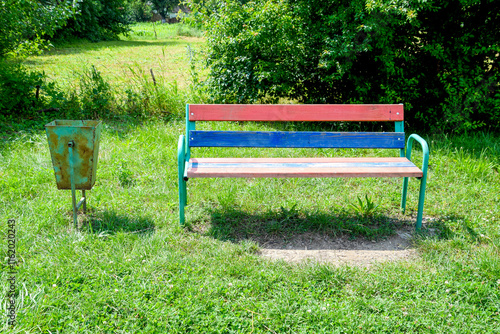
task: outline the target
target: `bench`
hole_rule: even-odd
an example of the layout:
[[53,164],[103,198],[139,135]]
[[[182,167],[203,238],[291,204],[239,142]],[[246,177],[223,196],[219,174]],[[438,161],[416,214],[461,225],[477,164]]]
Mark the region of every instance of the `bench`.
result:
[[[401,208],[405,212],[408,183],[408,178],[414,177],[420,180],[420,188],[416,229],[421,229],[429,154],[428,146],[425,140],[416,134],[409,135],[405,154],[404,109],[402,104],[342,105],[222,105],[212,104],[198,105],[186,105],[186,135],[180,135],[178,146],[179,217],[182,226],[185,222],[184,210],[187,203],[187,181],[192,178],[258,178],[267,177],[278,178],[301,177],[403,177]],[[400,152],[395,157],[283,158],[191,158],[191,148],[197,147],[311,148],[357,148],[394,149]],[[197,121],[258,121],[343,122],[354,121],[359,122],[382,121],[395,122],[395,132],[336,132],[282,131],[198,131],[195,126]],[[423,153],[422,169],[418,168],[411,160],[412,145],[415,140],[421,145]]]

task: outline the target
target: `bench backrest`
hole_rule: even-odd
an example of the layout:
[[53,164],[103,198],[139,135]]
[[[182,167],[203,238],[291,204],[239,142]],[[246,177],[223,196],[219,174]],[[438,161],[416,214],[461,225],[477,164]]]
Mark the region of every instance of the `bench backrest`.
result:
[[[286,148],[290,147],[299,148],[375,148],[400,149],[403,157],[405,144],[404,125],[404,109],[402,104],[392,104],[302,105],[261,105],[207,104],[202,105],[195,104],[186,106],[186,144],[188,151],[190,147],[269,147]],[[195,131],[195,121],[388,121],[395,122],[395,132],[346,132],[274,131],[270,132],[248,131]]]

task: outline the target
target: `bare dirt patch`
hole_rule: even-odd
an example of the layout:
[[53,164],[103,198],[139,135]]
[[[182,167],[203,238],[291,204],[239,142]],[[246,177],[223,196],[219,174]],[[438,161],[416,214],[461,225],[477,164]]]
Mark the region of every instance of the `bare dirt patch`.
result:
[[268,240],[260,244],[262,256],[271,260],[283,260],[289,262],[295,263],[309,260],[337,265],[341,265],[368,266],[376,263],[409,259],[416,256],[416,252],[412,246],[412,239],[413,227],[408,227],[397,230],[395,234],[380,241],[373,241],[360,238],[354,239],[344,236],[336,237],[314,233],[306,233],[286,238],[277,238]]

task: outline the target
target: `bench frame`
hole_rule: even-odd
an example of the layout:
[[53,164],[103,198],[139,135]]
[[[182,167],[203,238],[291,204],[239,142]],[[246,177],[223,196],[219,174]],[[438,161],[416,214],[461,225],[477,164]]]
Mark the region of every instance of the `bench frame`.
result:
[[[187,180],[191,177],[354,177],[347,174],[324,175],[309,173],[291,176],[283,173],[283,169],[275,168],[271,174],[254,174],[250,173],[230,174],[208,172],[204,175],[196,174],[194,166],[203,159],[191,159],[191,147],[282,147],[379,148],[400,149],[400,157],[411,162],[411,153],[414,140],[421,145],[423,156],[422,167],[416,178],[420,180],[420,186],[416,230],[421,229],[426,186],[429,152],[427,142],[421,137],[415,134],[410,135],[407,141],[405,153],[404,138],[404,116],[402,104],[384,105],[220,105],[213,104],[192,105],[187,104],[186,109],[186,135],[179,136],[178,149],[179,220],[182,226],[185,222],[185,207],[187,203]],[[324,132],[277,132],[215,131],[196,131],[196,121],[391,121],[395,123],[395,133],[378,132],[374,133]],[[405,214],[408,183],[408,178],[418,174],[413,173],[409,176],[403,176],[403,182],[401,204],[402,212]],[[411,173],[384,175],[373,175],[364,171],[360,177],[400,177]],[[330,162],[336,158],[320,158],[316,160]],[[209,165],[213,161],[222,161],[222,159],[205,159]],[[272,165],[274,161],[265,161],[265,166]],[[383,161],[382,158],[373,158],[372,164],[375,160]],[[349,158],[337,158],[343,160],[348,162]],[[419,169],[411,163],[414,171]],[[297,158],[286,160],[303,161]]]

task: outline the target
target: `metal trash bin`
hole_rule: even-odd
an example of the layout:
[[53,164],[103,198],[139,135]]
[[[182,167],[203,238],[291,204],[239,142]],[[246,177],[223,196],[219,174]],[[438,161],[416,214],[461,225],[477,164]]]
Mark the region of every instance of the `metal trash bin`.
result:
[[[102,121],[84,120],[55,120],[45,125],[51,157],[55,174],[56,182],[58,189],[71,189],[73,200],[73,215],[75,228],[77,224],[77,210],[83,204],[83,211],[86,212],[86,201],[85,190],[90,190],[95,183],[98,158],[99,146],[102,125]],[[82,198],[78,204],[76,202],[76,189],[82,190]]]

